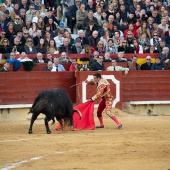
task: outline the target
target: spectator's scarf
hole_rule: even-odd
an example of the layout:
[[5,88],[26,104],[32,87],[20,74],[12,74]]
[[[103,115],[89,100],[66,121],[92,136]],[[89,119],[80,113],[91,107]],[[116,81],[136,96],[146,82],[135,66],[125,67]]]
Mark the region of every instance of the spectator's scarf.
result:
[[159,43],[159,41],[155,39],[153,39],[153,43],[155,47],[158,47]]

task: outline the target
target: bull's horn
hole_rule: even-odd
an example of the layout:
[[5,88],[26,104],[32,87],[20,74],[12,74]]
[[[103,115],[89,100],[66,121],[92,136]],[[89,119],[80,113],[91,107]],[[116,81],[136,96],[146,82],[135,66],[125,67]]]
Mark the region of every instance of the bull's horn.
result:
[[80,117],[81,120],[82,116],[81,112],[77,109],[73,109],[73,111],[78,113]]

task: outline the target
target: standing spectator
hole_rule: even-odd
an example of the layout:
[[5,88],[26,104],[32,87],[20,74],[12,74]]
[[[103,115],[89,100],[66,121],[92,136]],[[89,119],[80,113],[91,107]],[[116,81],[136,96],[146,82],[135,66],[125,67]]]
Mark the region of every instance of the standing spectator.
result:
[[93,0],[88,0],[88,4],[86,5],[85,10],[89,12],[89,11],[93,11],[94,14],[96,10],[93,4]]
[[141,70],[151,70],[152,65],[151,60],[152,60],[151,56],[147,56],[146,58],[146,62],[145,63],[141,65]]
[[88,16],[88,13],[85,9],[85,5],[83,4],[81,4],[80,9],[76,11],[76,18],[77,28],[78,30],[82,29],[83,20]]
[[73,29],[76,22],[76,11],[80,9],[80,0],[75,0],[75,5],[71,6],[69,10],[70,25],[69,28],[70,26],[71,32],[72,33],[73,33]]
[[137,62],[138,57],[135,55],[132,56],[132,61],[128,61],[128,65],[130,70],[141,70],[139,63],[138,65]]

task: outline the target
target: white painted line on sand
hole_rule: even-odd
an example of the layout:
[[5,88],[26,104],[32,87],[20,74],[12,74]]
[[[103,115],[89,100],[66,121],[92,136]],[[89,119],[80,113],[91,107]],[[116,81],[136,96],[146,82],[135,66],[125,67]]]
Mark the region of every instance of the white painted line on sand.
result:
[[28,138],[24,139],[20,139],[6,140],[1,140],[0,143],[13,142],[27,141],[32,140],[43,139],[41,138]]
[[25,160],[23,160],[19,162],[13,163],[12,165],[8,166],[5,167],[0,169],[1,170],[9,170],[17,167],[21,165],[22,164],[32,161],[38,160],[44,158],[41,156],[37,156],[39,157],[35,157]]
[[[17,167],[21,165],[22,164],[27,163],[33,161],[39,160],[45,157],[42,156],[38,156],[36,157],[35,157],[25,160],[20,161],[12,164],[8,166],[6,166],[0,169],[1,170],[9,170]],[[52,154],[52,155],[55,154],[63,154],[73,152],[81,151],[83,149],[71,149],[73,150],[63,151],[57,151]]]

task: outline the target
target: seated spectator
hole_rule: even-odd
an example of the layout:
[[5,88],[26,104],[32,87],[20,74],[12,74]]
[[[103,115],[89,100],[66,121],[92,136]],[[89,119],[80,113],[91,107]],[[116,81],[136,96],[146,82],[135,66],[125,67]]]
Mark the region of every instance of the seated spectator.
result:
[[159,56],[155,58],[155,63],[152,65],[151,70],[165,70],[166,69],[164,64]]
[[108,22],[104,22],[102,25],[102,29],[101,27],[98,31],[99,37],[101,37],[105,36],[105,32],[108,31],[109,33],[109,39],[111,36],[112,31],[108,28]]
[[[0,53],[5,54],[5,53],[9,54],[12,50],[12,48],[11,48],[9,40],[7,38],[3,38],[2,40],[1,38],[0,47]],[[5,57],[6,57],[6,56],[5,55]]]
[[162,29],[160,28],[158,28],[158,24],[155,20],[153,23],[153,29],[151,31],[151,38],[153,38],[153,32],[157,32],[158,36],[158,37],[163,38],[165,37],[165,34],[164,34]]
[[72,62],[70,66],[69,71],[77,71],[78,64],[77,63],[77,59],[76,58],[72,58],[71,61]]
[[170,59],[169,47],[168,49],[168,47],[164,47],[162,51],[159,56],[163,62],[167,63],[165,64],[169,63]]
[[58,31],[58,36],[54,37],[54,42],[55,40],[56,46],[57,48],[61,46],[63,43],[64,37],[63,36],[63,32],[62,31]]
[[141,38],[143,32],[144,33],[145,32],[146,33],[148,38],[151,38],[151,36],[149,28],[147,26],[147,22],[145,21],[144,20],[141,24],[141,28],[140,26],[137,30],[138,37]]
[[47,46],[47,52],[51,53],[52,54],[59,54],[59,52],[56,46],[56,44],[54,40],[52,38],[49,42],[49,44]]
[[135,55],[134,56],[133,54],[132,59],[131,61],[128,61],[128,66],[130,70],[141,70],[139,63],[138,65],[137,62],[138,57]]
[[92,23],[96,26],[98,26],[98,21],[97,20],[93,15],[93,11],[91,10],[89,10],[88,15],[83,21],[82,26],[83,30],[87,30],[85,31],[89,30],[89,27],[90,23],[89,23],[90,21],[92,25]]
[[27,54],[36,54],[37,52],[36,48],[33,43],[33,39],[29,37],[30,38],[27,38],[24,48],[24,50],[26,53]]
[[47,52],[47,48],[45,42],[43,38],[40,38],[37,46],[36,47],[37,52],[44,54],[48,53]]
[[[1,27],[0,29],[0,41],[4,38],[6,38],[6,31],[5,30],[1,30]],[[7,39],[9,40],[8,37]],[[11,37],[10,36],[10,38],[11,38]]]
[[52,61],[53,63],[53,58],[51,53],[47,52],[47,54],[45,58],[43,58],[43,59],[45,63],[48,63],[48,61]]
[[125,74],[128,74],[129,68],[124,68],[120,66],[117,66],[117,64],[116,59],[112,59],[112,66],[110,66],[105,70],[110,71],[125,71]]
[[139,45],[141,45],[143,49],[143,51],[145,54],[147,50],[148,50],[150,46],[150,39],[146,37],[148,36],[146,34],[144,31],[141,35],[141,37],[139,39]]
[[123,52],[118,52],[118,57],[116,59],[117,62],[125,62],[130,61],[132,60],[125,57]]
[[76,38],[79,38],[81,40],[81,44],[82,46],[87,45],[89,44],[88,40],[89,39],[84,36],[84,31],[82,29],[78,31],[78,35],[80,35]]
[[151,70],[152,64],[154,63],[151,63],[152,58],[150,57],[152,56],[147,56],[146,58],[146,62],[145,63],[141,65],[141,70]]
[[9,72],[10,64],[10,62],[6,61],[5,61],[4,65],[1,69],[0,67],[0,72]]
[[14,29],[13,22],[8,22],[7,27],[7,29],[3,31],[7,32],[6,33],[6,36],[5,36],[9,41],[11,37],[17,34],[16,33],[15,31],[14,33]]
[[86,30],[85,36],[88,37],[92,35],[92,34],[95,30],[99,30],[99,26],[96,24],[95,24],[93,20],[90,20]]
[[129,45],[132,45],[133,40],[135,40],[136,39],[131,31],[128,31],[126,35],[126,40],[129,47],[131,46]]
[[72,46],[69,45],[69,39],[68,38],[64,38],[63,43],[64,44],[59,47],[59,51],[60,55],[62,52],[66,52],[67,54],[69,54],[67,53],[72,54]]
[[80,71],[90,71],[90,65],[87,63],[89,62],[89,58],[85,57],[81,57],[83,58],[80,58],[80,61],[83,63],[77,67],[77,70]]
[[93,31],[92,35],[90,37],[89,35],[89,39],[88,37],[90,47],[93,47],[95,50],[97,47],[97,45],[100,40],[100,38],[98,36],[98,31]]
[[16,33],[20,31],[21,31],[21,29],[23,26],[23,24],[19,15],[15,15],[15,19],[13,27],[14,28],[14,32],[16,32]]
[[32,61],[32,59],[28,58],[26,53],[24,52],[23,51],[20,55],[20,56],[17,60],[21,61],[19,62]]
[[111,54],[117,54],[118,52],[118,46],[114,44],[114,43],[113,39],[109,39],[107,44],[106,47],[106,52],[109,52]]
[[74,43],[74,39],[72,37],[70,32],[69,31],[65,31],[64,34],[64,38],[67,38],[69,40],[69,44],[71,47]]
[[21,62],[20,61],[16,59],[16,54],[13,52],[11,52],[9,58],[8,57],[6,61],[13,64],[13,68],[15,72],[16,71],[21,67]]
[[104,71],[105,69],[103,61],[104,59],[103,55],[99,54],[98,59],[97,57],[97,62],[94,62],[91,66],[91,70],[94,71]]
[[158,37],[158,33],[159,32],[155,31],[152,33],[152,37],[154,37],[150,39],[150,45],[154,45],[156,50],[158,49],[160,44],[161,39],[162,38]]
[[82,49],[83,51],[83,46],[81,45],[81,41],[78,37],[75,41],[75,45],[72,46],[72,53],[75,54],[79,54],[83,53]]
[[103,41],[104,45],[106,46],[108,42],[108,41],[111,37],[111,32],[109,30],[105,30],[104,33],[104,35],[100,37],[100,41]]
[[167,19],[164,17],[162,17],[161,20],[161,24],[158,25],[158,29],[159,28],[163,30],[163,34],[165,35],[165,32],[169,30],[167,22]]
[[111,56],[110,58],[110,53],[108,52],[106,52],[104,56],[104,61],[102,62],[111,62],[112,60]]
[[169,46],[167,46],[166,41],[163,39],[161,39],[159,43],[158,49],[156,49],[160,52],[158,53],[161,53],[164,47],[168,47],[169,49]]
[[129,46],[126,39],[125,39],[121,41],[118,48],[118,52],[131,53],[133,53],[133,47],[129,47]]
[[20,45],[20,39],[17,37],[15,37],[14,40],[14,44],[12,50],[14,52],[17,54],[19,54],[23,52],[24,50],[22,45]]
[[[113,40],[115,45],[118,46],[119,46],[120,43],[123,38],[123,37],[120,36],[120,32],[121,31],[117,30],[113,32]],[[114,26],[114,28],[116,27],[118,26]]]
[[36,58],[35,58],[32,60],[36,63],[44,63],[44,61],[42,53],[37,53]]
[[124,37],[125,39],[130,32],[133,33],[134,37],[137,38],[138,38],[138,34],[134,28],[133,22],[132,24],[131,22],[128,26],[128,29],[124,31]]
[[36,35],[33,39],[34,45],[37,46],[39,42],[40,39],[43,38],[42,35],[42,30],[38,28],[36,30]]
[[90,68],[92,64],[96,62],[97,62],[98,56],[99,56],[99,52],[98,51],[94,51],[92,55],[91,55],[89,59],[90,63]]
[[91,56],[92,52],[92,51],[89,45],[84,45],[83,48],[82,53],[86,54],[90,54]]
[[155,47],[154,45],[151,45],[149,49],[146,50],[146,53],[159,53],[159,52]]
[[52,61],[48,61],[47,66],[48,67],[44,69],[44,71],[51,72],[53,67],[53,62]]
[[19,6],[18,2],[15,2],[13,8],[13,10],[11,12],[11,18],[14,22],[15,20],[15,18],[18,14],[19,16]]
[[102,15],[100,14],[102,14],[102,10],[101,6],[97,6],[96,8],[96,12],[92,15],[97,19],[97,21],[100,27],[101,25],[102,27],[102,20],[101,19]]
[[139,45],[139,43],[137,39],[134,39],[132,42],[131,46],[133,49],[133,53],[138,54],[142,54],[143,53],[143,49],[141,45]]
[[29,28],[29,36],[33,38],[36,37],[37,25],[34,21],[31,26],[31,28]]
[[67,58],[67,54],[64,52],[62,52],[61,55],[61,57],[59,57],[59,61],[60,63],[64,63],[71,62],[71,60],[68,56]]
[[59,71],[65,71],[65,69],[63,65],[61,64],[59,64],[59,58],[54,57],[53,62],[53,67],[51,71],[55,71],[53,72],[57,71],[61,72]]
[[37,29],[43,30],[44,28],[44,21],[42,16],[41,14],[38,18],[37,25]]
[[[68,31],[65,27],[64,23],[63,22],[59,22],[61,23],[59,24],[57,30],[55,32],[56,35],[58,35],[58,32],[62,32],[63,36],[65,32]],[[68,22],[68,21],[67,20],[67,22]]]
[[100,54],[104,55],[104,54],[106,50],[106,48],[103,41],[99,41],[97,45],[96,52],[97,50]]

